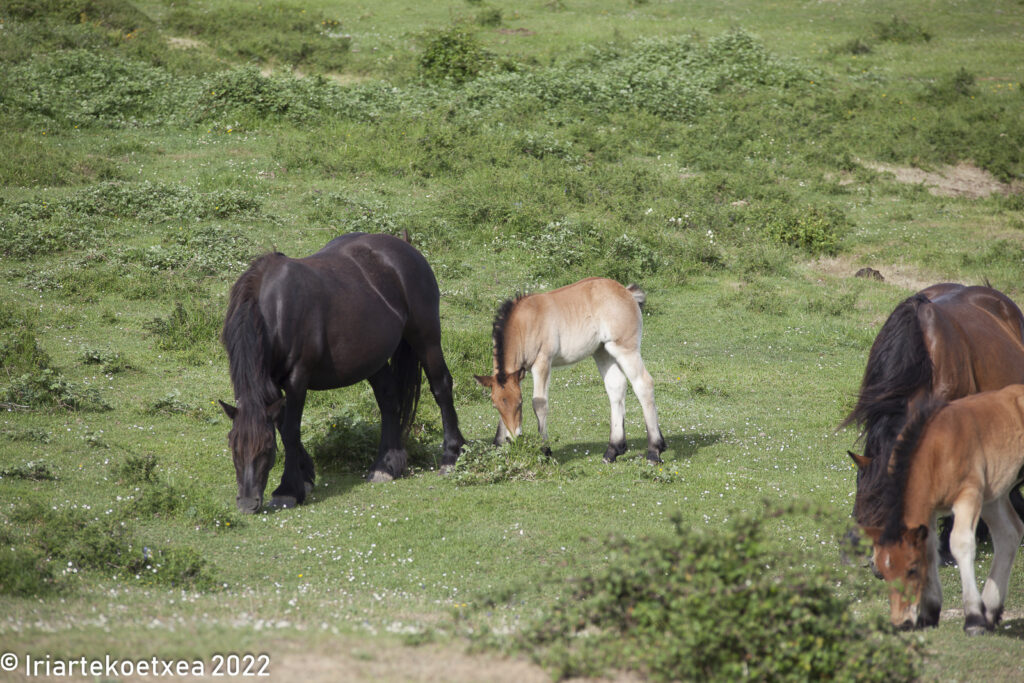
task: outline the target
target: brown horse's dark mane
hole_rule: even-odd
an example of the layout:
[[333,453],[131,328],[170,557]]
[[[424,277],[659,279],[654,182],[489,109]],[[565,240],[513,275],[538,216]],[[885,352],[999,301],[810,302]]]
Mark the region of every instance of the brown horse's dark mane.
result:
[[915,411],[899,434],[889,460],[889,474],[882,492],[881,503],[886,515],[885,525],[880,541],[884,544],[897,542],[905,528],[903,523],[904,509],[904,501],[911,468],[919,445],[928,423],[948,402],[940,398],[932,397],[927,400]]
[[235,392],[236,401],[253,411],[263,409],[281,396],[273,382],[266,324],[258,308],[258,294],[266,268],[285,255],[270,251],[254,260],[247,271],[236,281],[230,292],[228,308],[220,340],[227,351],[231,379]]
[[906,425],[910,401],[919,393],[931,393],[933,380],[933,365],[927,349],[919,320],[919,308],[930,305],[928,297],[919,293],[904,300],[887,319],[872,346],[856,405],[839,428],[855,423],[863,429],[860,436],[864,444],[864,456],[870,459],[870,464],[859,471],[854,513],[859,523],[870,526],[884,525],[885,513],[883,507],[889,460],[898,436]]
[[493,322],[492,334],[494,358],[496,366],[495,376],[498,383],[503,386],[509,377],[505,371],[505,356],[506,350],[505,339],[508,321],[513,310],[518,303],[528,295],[518,293],[512,298],[506,299],[499,307]]

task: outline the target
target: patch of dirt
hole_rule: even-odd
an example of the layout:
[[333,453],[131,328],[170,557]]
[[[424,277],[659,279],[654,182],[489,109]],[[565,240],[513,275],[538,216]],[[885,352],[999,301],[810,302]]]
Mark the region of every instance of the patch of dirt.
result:
[[962,162],[954,166],[944,166],[934,171],[926,171],[919,168],[859,160],[862,165],[874,171],[891,174],[897,182],[909,184],[924,184],[931,194],[938,196],[977,198],[987,197],[993,194],[1007,194],[1024,192],[1024,184],[1017,182],[1010,184],[1001,182],[988,172],[971,164]]
[[195,49],[205,47],[205,44],[198,40],[185,37],[176,37],[172,36],[167,38],[167,42],[170,47],[180,49]]
[[886,283],[914,291],[918,291],[943,280],[927,273],[915,267],[904,264],[863,263],[861,257],[840,255],[836,257],[823,257],[816,260],[812,265],[815,271],[838,278],[853,278],[858,271],[865,267],[869,267],[879,272]]

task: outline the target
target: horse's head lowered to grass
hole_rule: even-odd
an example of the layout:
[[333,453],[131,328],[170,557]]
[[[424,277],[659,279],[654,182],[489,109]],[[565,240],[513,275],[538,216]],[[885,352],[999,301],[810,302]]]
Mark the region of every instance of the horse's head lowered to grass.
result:
[[494,444],[500,445],[521,434],[522,428],[522,397],[521,382],[526,370],[508,375],[497,374],[490,376],[474,375],[477,382],[490,390],[492,403],[499,413],[500,418]]
[[907,629],[934,626],[938,623],[939,615],[937,609],[922,609],[924,588],[930,568],[928,546],[929,528],[923,524],[913,529],[904,529],[896,541],[883,541],[883,529],[879,527],[866,527],[865,532],[873,541],[873,562],[880,575],[889,585],[891,623],[901,629]]
[[236,500],[239,511],[250,515],[260,509],[269,474],[276,461],[277,442],[275,428],[275,423],[284,403],[283,397],[262,410],[258,407],[247,407],[243,402],[236,407],[220,401],[223,410],[233,422],[228,437],[234,464],[238,489]]

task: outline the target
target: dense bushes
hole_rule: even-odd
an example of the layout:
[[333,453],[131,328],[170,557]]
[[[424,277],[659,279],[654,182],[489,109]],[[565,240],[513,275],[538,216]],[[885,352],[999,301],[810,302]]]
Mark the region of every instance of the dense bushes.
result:
[[794,680],[914,681],[920,656],[911,641],[893,637],[881,622],[862,623],[851,615],[849,601],[837,595],[833,581],[771,545],[763,520],[742,514],[717,531],[688,529],[677,516],[673,535],[636,541],[617,540],[608,545],[606,567],[575,579],[570,597],[548,608],[508,641],[483,633],[484,642],[500,643],[530,655],[560,678],[574,676],[600,676],[616,670],[634,670],[655,680]]

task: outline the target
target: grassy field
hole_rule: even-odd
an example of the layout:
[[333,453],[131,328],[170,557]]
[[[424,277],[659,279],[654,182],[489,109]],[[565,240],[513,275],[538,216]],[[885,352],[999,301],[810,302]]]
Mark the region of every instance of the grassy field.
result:
[[[822,578],[866,634],[888,610],[884,587],[860,566],[839,561],[854,494],[854,432],[834,430],[853,404],[870,343],[893,306],[920,287],[943,281],[991,284],[1024,303],[1024,5],[1018,0],[935,2],[830,2],[576,0],[331,3],[139,0],[9,0],[0,6],[0,439],[0,650],[17,654],[23,667],[0,678],[24,681],[26,656],[199,659],[210,665],[216,653],[267,653],[273,679],[354,680],[542,680],[565,671],[515,645],[530,625],[573,603],[576,580],[617,566],[612,535],[633,543],[673,534],[674,525],[716,535],[746,515],[763,517],[773,566]],[[216,402],[233,395],[219,338],[228,289],[254,256],[272,248],[294,256],[310,254],[340,232],[403,232],[427,255],[441,286],[444,344],[463,432],[472,442],[453,476],[438,477],[440,416],[426,390],[412,433],[410,475],[384,486],[362,480],[376,450],[377,410],[368,384],[311,395],[302,434],[318,468],[317,488],[307,506],[246,517],[237,514],[227,421]],[[641,283],[648,295],[643,349],[668,446],[663,466],[647,466],[639,404],[627,398],[628,454],[605,465],[609,406],[591,362],[555,371],[550,385],[552,458],[543,458],[536,438],[502,450],[490,448],[497,415],[472,375],[490,371],[490,321],[504,297],[566,284],[592,274]],[[1020,680],[1024,614],[1024,570],[1017,566],[1001,629],[982,639],[963,636],[958,572],[943,568],[946,612],[937,630],[878,636],[896,648],[916,648],[918,675],[925,680]],[[878,269],[885,281],[853,277],[862,266]],[[751,615],[725,612],[719,621],[746,624]],[[641,666],[608,677],[657,675]],[[794,503],[805,504],[777,517],[766,512]]]

